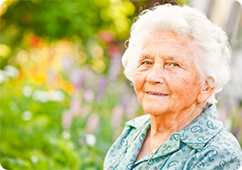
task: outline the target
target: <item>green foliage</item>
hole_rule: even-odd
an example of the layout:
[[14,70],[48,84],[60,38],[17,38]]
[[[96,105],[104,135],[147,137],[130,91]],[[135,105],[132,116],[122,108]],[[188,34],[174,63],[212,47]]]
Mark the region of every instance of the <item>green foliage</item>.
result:
[[[1,144],[0,148],[1,156],[1,165],[6,169],[91,169],[102,169],[104,157],[113,140],[114,129],[109,128],[113,126],[110,123],[111,109],[118,103],[119,99],[115,93],[110,93],[111,89],[104,98],[102,102],[93,103],[93,108],[90,112],[95,112],[99,110],[100,122],[100,126],[94,134],[97,140],[95,147],[90,145],[86,142],[86,136],[88,132],[86,128],[88,117],[79,116],[75,117],[70,128],[68,129],[63,129],[61,119],[63,112],[67,109],[71,99],[66,93],[67,97],[61,102],[42,102],[35,100],[31,97],[24,96],[22,92],[24,87],[29,84],[27,80],[22,83],[19,83],[17,87],[12,86],[17,82],[11,79],[1,84],[1,106],[0,110],[1,128]],[[40,87],[32,85],[32,88],[38,89]],[[110,98],[115,99],[110,102]]]
[[[39,1],[39,3],[35,4],[31,1],[23,1],[13,5],[10,5],[8,11],[3,15],[3,19],[7,21],[6,27],[13,25],[19,29],[11,34],[23,33],[26,29],[30,29],[34,30],[36,35],[43,37],[47,36],[49,40],[58,39],[66,37],[70,38],[74,35],[78,35],[84,38],[94,35],[100,28],[104,26],[108,22],[101,22],[99,12],[100,9],[95,7],[93,3],[95,1]],[[103,7],[108,7],[110,3],[108,3]],[[7,42],[3,38],[2,41]],[[13,29],[12,27],[7,29]]]
[[97,33],[103,30],[109,30],[113,32],[115,37],[120,40],[126,40],[128,37],[128,33],[131,22],[131,18],[133,17],[135,10],[134,5],[128,1],[110,1],[106,0],[102,1],[58,1],[33,1],[28,0],[24,1],[8,1],[4,2],[7,10],[1,17],[1,23],[5,23],[1,27],[1,35],[0,44],[5,44],[10,49],[10,53],[9,53],[1,59],[1,68],[10,63],[12,64],[10,59],[16,55],[20,48],[26,49],[31,48],[30,45],[36,47],[38,41],[34,39],[26,44],[25,35],[32,31],[36,36],[40,37],[46,41],[56,41],[62,38],[67,38],[82,44],[86,49],[88,46],[90,41],[97,41]]

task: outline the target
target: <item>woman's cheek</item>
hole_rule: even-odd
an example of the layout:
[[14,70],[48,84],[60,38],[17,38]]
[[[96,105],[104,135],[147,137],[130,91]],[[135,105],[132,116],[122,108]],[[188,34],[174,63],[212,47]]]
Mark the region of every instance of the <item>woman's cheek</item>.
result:
[[167,78],[167,82],[166,80],[168,86],[170,89],[172,93],[172,95],[176,96],[180,98],[182,97],[184,93],[188,93],[185,91],[187,91],[186,86],[188,83],[186,80],[186,78],[178,76],[177,76],[173,74],[174,75],[169,76],[169,78]]
[[134,79],[134,84],[136,92],[139,92],[142,87],[141,87],[143,83],[141,82],[143,81],[142,78],[142,74],[139,72],[135,72],[133,79]]

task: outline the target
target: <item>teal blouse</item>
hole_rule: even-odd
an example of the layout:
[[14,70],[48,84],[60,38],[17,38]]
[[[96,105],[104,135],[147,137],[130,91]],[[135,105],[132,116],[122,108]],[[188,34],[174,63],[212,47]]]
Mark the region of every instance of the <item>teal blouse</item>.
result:
[[130,170],[128,169],[140,170],[144,168],[146,170],[156,170],[160,169],[165,170],[195,170],[199,169],[208,170],[215,170],[227,169],[231,170],[238,169],[242,164],[242,152],[239,144],[236,138],[227,130],[223,127],[223,123],[219,119],[217,115],[216,106],[213,105],[200,116],[192,123],[180,131],[175,133],[165,142],[158,148],[153,151],[142,159],[136,162],[134,162],[140,150],[146,135],[147,131],[150,127],[150,116],[148,115],[141,116],[127,122],[123,132],[110,148],[105,158],[104,165],[104,169],[121,170]]

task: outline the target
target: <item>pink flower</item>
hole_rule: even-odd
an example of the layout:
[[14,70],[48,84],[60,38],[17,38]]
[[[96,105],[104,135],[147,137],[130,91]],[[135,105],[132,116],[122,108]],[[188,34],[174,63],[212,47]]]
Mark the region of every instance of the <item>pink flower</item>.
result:
[[49,69],[47,73],[47,82],[51,84],[52,84],[55,82],[57,75],[56,77],[56,72],[53,70]]
[[93,133],[98,129],[99,123],[99,116],[95,114],[91,114],[93,115],[90,115],[87,122],[86,129],[88,133]]
[[70,127],[72,123],[73,116],[72,115],[69,111],[65,111],[62,115],[62,127],[65,129],[71,128]]
[[70,104],[70,111],[73,116],[77,116],[81,113],[82,107],[81,108],[81,103],[80,99],[79,101],[77,97],[73,97]]
[[101,41],[109,43],[114,41],[115,39],[115,38],[112,32],[110,31],[103,31],[99,32],[99,38]]
[[115,107],[114,108],[112,111],[112,123],[113,127],[118,128],[122,122],[122,118],[124,110],[122,106],[119,105]]
[[94,99],[95,98],[93,90],[89,89],[88,89],[84,91],[83,97],[86,102],[92,102]]
[[137,109],[139,105],[139,103],[136,95],[134,94],[133,93],[130,97],[130,100],[129,100],[127,108],[125,113],[126,113],[127,118],[130,119],[134,117]]

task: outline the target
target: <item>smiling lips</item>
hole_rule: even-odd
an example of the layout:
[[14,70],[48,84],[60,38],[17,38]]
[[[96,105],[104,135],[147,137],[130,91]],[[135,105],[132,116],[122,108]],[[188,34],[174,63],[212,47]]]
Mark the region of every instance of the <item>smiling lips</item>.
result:
[[168,96],[168,94],[161,93],[157,92],[145,92],[149,95],[153,95],[160,96]]

